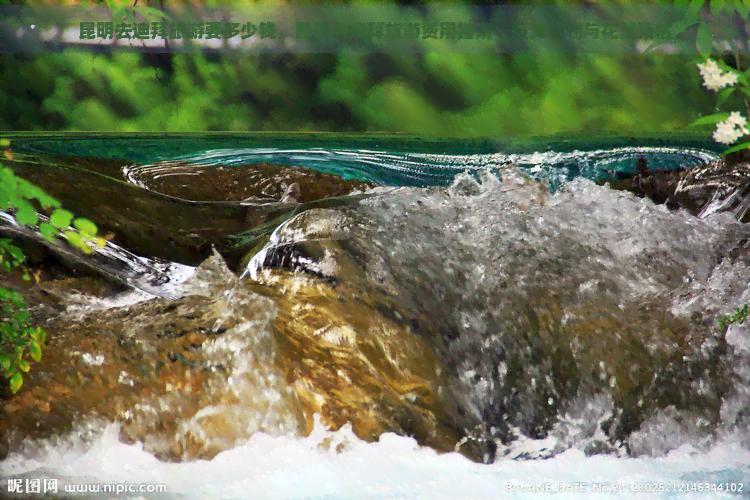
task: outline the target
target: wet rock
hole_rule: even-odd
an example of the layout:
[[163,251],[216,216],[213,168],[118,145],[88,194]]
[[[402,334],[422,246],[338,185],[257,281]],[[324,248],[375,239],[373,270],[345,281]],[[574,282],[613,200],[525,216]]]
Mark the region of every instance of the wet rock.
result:
[[298,183],[294,182],[287,187],[284,192],[280,200],[281,203],[300,203],[301,193],[300,188]]
[[654,171],[649,169],[646,160],[642,157],[636,160],[636,175],[609,182],[613,189],[629,191],[641,197],[646,197],[658,204],[665,204],[672,209],[684,209],[695,215],[705,215],[718,212],[730,212],[741,222],[750,222],[750,164],[744,154],[734,156],[688,170],[672,171]]
[[[455,402],[449,405],[440,394],[446,384],[445,369],[420,338],[410,333],[409,325],[372,313],[375,298],[363,298],[357,290],[332,289],[327,283],[301,279],[295,274],[281,271],[262,283],[239,283],[217,254],[202,265],[188,287],[190,295],[173,301],[157,299],[127,307],[96,311],[84,316],[52,318],[47,324],[48,345],[41,362],[34,366],[18,395],[5,395],[0,441],[4,450],[18,450],[24,438],[46,438],[68,432],[81,422],[93,419],[121,423],[121,437],[127,442],[143,442],[146,449],[165,460],[208,458],[249,438],[255,432],[305,435],[312,431],[314,413],[320,415],[324,424],[335,430],[349,422],[359,437],[373,442],[385,431],[414,436],[422,443],[443,451],[454,451],[464,435],[454,422]],[[460,450],[478,461],[488,452],[478,443],[461,444]]]
[[[442,412],[460,429],[462,442],[499,443],[510,448],[518,438],[543,439],[553,433],[576,400],[594,400],[604,393],[609,401],[597,416],[597,429],[586,440],[606,442],[611,451],[623,446],[636,455],[640,449],[629,437],[666,408],[679,407],[684,421],[703,421],[714,431],[720,424],[722,401],[732,388],[732,375],[723,362],[727,347],[723,333],[716,330],[714,310],[691,316],[673,313],[671,293],[685,289],[686,278],[700,279],[711,260],[722,255],[722,247],[689,250],[695,254],[683,261],[661,248],[671,235],[663,234],[649,243],[649,223],[659,228],[672,215],[656,210],[633,221],[644,234],[638,235],[629,218],[605,221],[625,225],[624,237],[633,238],[632,249],[597,238],[607,210],[643,210],[625,199],[616,208],[603,203],[595,215],[587,200],[580,201],[584,221],[571,222],[571,212],[555,213],[585,194],[572,191],[563,201],[529,203],[529,195],[540,195],[533,187],[502,184],[472,195],[466,206],[449,204],[441,193],[405,192],[391,206],[372,197],[365,208],[307,211],[280,227],[267,248],[250,261],[249,274],[262,281],[295,271],[329,292],[317,291],[316,296],[337,292],[339,301],[365,300],[364,317],[380,317],[406,326],[420,340],[448,373],[441,386]],[[312,296],[305,301],[314,312],[322,307]],[[497,215],[475,206],[504,207]],[[330,318],[346,317],[346,310],[333,310]],[[697,242],[698,227],[694,235],[674,235]],[[282,282],[273,281],[276,289],[286,290]],[[446,221],[458,229],[445,232]],[[471,219],[481,213],[481,223]]]
[[[209,458],[258,430],[274,433],[293,433],[301,424],[297,401],[272,363],[274,339],[269,325],[274,316],[273,302],[241,289],[231,289],[211,298],[191,294],[177,301],[155,300],[124,308],[95,311],[85,316],[58,316],[47,321],[48,341],[41,362],[36,364],[25,379],[23,390],[13,396],[6,394],[0,424],[0,439],[5,449],[16,449],[24,437],[42,438],[67,433],[83,421],[93,419],[120,423],[122,436],[127,442],[143,441],[149,450],[165,459]],[[218,328],[225,329],[221,336],[212,335]]]
[[324,281],[309,279],[288,271],[280,270],[262,278],[261,282],[268,286],[266,293],[277,301],[279,309],[275,325],[279,332],[280,355],[278,360],[306,410],[308,418],[307,431],[312,431],[312,414],[318,413],[325,424],[337,430],[349,421],[357,437],[374,442],[385,431],[414,437],[418,442],[441,451],[459,450],[476,461],[488,454],[489,443],[463,440],[465,433],[456,423],[459,410],[458,402],[448,395],[447,369],[423,339],[412,333],[408,323],[377,313],[380,309],[393,307],[392,301],[383,295],[370,294],[350,287],[345,282],[334,288]]
[[611,454],[614,450],[610,443],[605,442],[597,440],[592,442],[588,444],[584,450],[584,454],[588,457],[599,455]]
[[[225,166],[198,165],[181,162],[164,162],[154,165],[139,166],[111,160],[75,158],[48,158],[42,155],[30,162],[28,155],[19,155],[13,163],[14,173],[32,182],[60,201],[65,208],[96,223],[101,233],[110,235],[112,242],[133,253],[196,266],[210,256],[212,247],[216,247],[235,270],[246,249],[238,249],[232,236],[275,219],[293,209],[288,202],[281,203],[287,187],[297,184],[299,191],[294,203],[310,203],[369,189],[373,183],[350,180],[304,168],[264,164]],[[41,264],[50,257],[41,246],[27,242],[25,249],[34,264]],[[70,270],[77,270],[81,263],[63,261]],[[52,163],[48,168],[39,168],[39,163]],[[0,223],[0,233],[5,231]]]
[[165,161],[152,165],[125,167],[128,180],[147,189],[177,198],[194,201],[219,201],[265,203],[276,202],[287,203],[291,202],[305,203],[326,198],[346,195],[356,190],[362,191],[374,187],[373,183],[343,179],[338,176],[319,172],[303,167],[276,165],[264,163],[228,166],[197,164],[175,161],[169,162]]

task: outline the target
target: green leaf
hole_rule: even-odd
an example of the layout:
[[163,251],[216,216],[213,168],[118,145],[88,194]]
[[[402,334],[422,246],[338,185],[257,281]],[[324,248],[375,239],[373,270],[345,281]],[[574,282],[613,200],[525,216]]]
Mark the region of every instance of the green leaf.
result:
[[45,239],[50,242],[54,242],[55,236],[59,233],[57,229],[48,222],[44,222],[39,225],[40,232]]
[[12,186],[8,184],[3,185],[1,180],[0,182],[0,210],[7,210],[12,207],[12,202],[15,198],[15,194],[11,190]]
[[690,28],[700,21],[696,17],[688,17],[680,21],[671,26],[667,31],[664,36],[669,40],[674,39],[678,35],[682,33],[689,28]]
[[4,355],[0,355],[0,368],[1,366],[4,372],[8,372],[10,370],[11,362],[10,358]]
[[699,53],[704,54],[710,54],[713,49],[713,36],[710,27],[708,23],[702,22],[697,30],[696,41],[696,47]]
[[710,7],[710,12],[712,17],[716,17],[720,14],[722,10],[726,9],[727,6],[723,0],[711,0],[709,7]]
[[747,19],[750,15],[750,4],[746,3],[737,2],[736,4],[732,6],[735,10],[741,16],[743,20],[747,20]]
[[673,24],[666,32],[654,38],[644,51],[644,53],[650,53],[664,43],[674,41],[678,35],[699,22],[697,15],[688,11],[686,18]]
[[18,192],[20,196],[29,199],[38,199],[43,208],[48,208],[52,206],[56,207],[60,206],[60,202],[48,194],[41,188],[26,180],[21,178],[17,178],[17,182]]
[[1,179],[5,182],[11,180],[14,176],[13,170],[8,167],[3,166],[1,167],[0,168],[0,179]]
[[23,372],[27,374],[30,369],[30,363],[26,360],[22,360],[19,364],[19,369]]
[[31,342],[29,345],[29,349],[31,357],[35,362],[39,362],[41,360],[42,352],[41,346],[36,342]]
[[692,127],[709,124],[714,124],[726,120],[731,114],[727,112],[723,112],[721,113],[717,113],[703,117],[699,118],[692,122],[689,126]]
[[132,9],[125,7],[118,9],[114,11],[112,15],[112,19],[114,24],[119,24],[127,21],[131,24],[136,23],[135,15]]
[[721,155],[724,156],[734,152],[749,148],[750,148],[750,142],[746,142],[739,144],[732,147],[722,152]]
[[26,310],[20,310],[15,312],[14,319],[15,321],[23,323],[27,322],[30,318],[30,313]]
[[21,306],[25,305],[25,301],[24,301],[22,296],[16,291],[5,288],[0,288],[0,301],[10,302],[15,305],[19,305]]
[[91,221],[87,219],[83,218],[77,218],[74,222],[74,226],[85,235],[90,236],[95,236],[97,232],[97,226]]
[[737,76],[738,82],[742,87],[743,85],[745,89],[750,88],[750,81],[747,76],[740,72],[739,72],[732,70],[733,73]]
[[152,20],[157,19],[172,20],[171,16],[160,10],[152,7],[146,6],[137,6],[133,9],[149,21],[154,21]]
[[36,225],[38,218],[37,213],[33,206],[29,202],[24,199],[18,199],[16,205],[18,208],[15,217],[18,223],[24,225]]
[[10,388],[13,394],[19,391],[21,387],[23,382],[23,378],[21,374],[22,373],[17,373],[11,377],[10,382]]
[[687,12],[687,17],[697,19],[699,16],[701,11],[706,4],[706,0],[691,0],[688,5]]
[[742,73],[737,71],[736,69],[731,67],[722,60],[720,59],[714,59],[717,65],[722,71],[726,72],[730,72],[736,74],[739,80],[743,75]]
[[744,86],[740,86],[740,91],[746,96],[750,97],[750,88],[747,88],[749,87],[742,85]]
[[11,143],[10,139],[6,138],[0,138],[0,147],[9,147]]
[[10,244],[4,247],[6,251],[10,254],[14,261],[19,263],[25,260],[25,256],[22,250],[16,246]]
[[717,105],[719,106],[723,104],[733,93],[736,89],[736,87],[732,86],[720,90],[717,94]]
[[29,336],[33,342],[39,343],[41,345],[43,341],[40,337],[40,332],[42,331],[40,327],[35,327],[37,328],[32,329],[31,334],[30,332]]
[[89,254],[93,252],[89,245],[84,241],[80,233],[73,231],[64,231],[64,235],[70,244],[84,252],[84,253]]
[[70,225],[73,218],[73,214],[65,209],[56,209],[52,214],[50,218],[50,223],[59,229],[67,229]]

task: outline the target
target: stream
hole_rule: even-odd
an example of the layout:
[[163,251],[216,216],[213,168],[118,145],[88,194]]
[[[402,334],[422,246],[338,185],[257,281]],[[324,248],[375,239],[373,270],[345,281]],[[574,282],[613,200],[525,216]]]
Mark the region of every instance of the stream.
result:
[[[43,277],[37,288],[24,288],[34,316],[49,333],[41,363],[33,364],[18,395],[0,394],[0,492],[14,498],[274,499],[387,498],[579,498],[583,492],[594,498],[750,498],[750,328],[742,323],[719,329],[719,318],[750,302],[750,227],[747,223],[748,183],[696,188],[702,167],[722,162],[715,145],[686,137],[445,141],[410,137],[307,134],[151,136],[16,134],[2,162],[55,197],[66,208],[95,222],[109,242],[90,256],[81,255],[62,240],[46,243],[34,228],[17,224],[12,213],[0,213],[0,233],[18,238]],[[676,181],[665,203],[655,203],[654,185]],[[747,164],[739,163],[726,179],[749,179]]]

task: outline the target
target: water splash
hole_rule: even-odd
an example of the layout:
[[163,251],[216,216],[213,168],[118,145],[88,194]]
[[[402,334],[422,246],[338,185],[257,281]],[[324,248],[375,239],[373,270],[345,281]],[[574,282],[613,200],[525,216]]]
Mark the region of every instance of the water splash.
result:
[[679,147],[623,147],[619,148],[565,152],[553,151],[526,153],[460,154],[397,153],[383,150],[306,148],[302,149],[266,148],[247,148],[219,149],[177,156],[174,160],[208,166],[237,166],[249,163],[265,162],[309,167],[321,172],[333,174],[349,179],[365,180],[392,186],[413,186],[420,187],[451,184],[456,175],[466,171],[477,172],[486,169],[500,169],[512,163],[531,176],[547,182],[552,189],[558,189],[564,182],[580,176],[604,181],[616,173],[632,172],[636,158],[644,157],[653,170],[674,170],[680,168],[689,168],[717,160],[719,156],[709,150]]
[[[557,435],[533,453],[552,454],[573,444],[581,449],[607,449],[600,433],[607,434],[607,442],[620,439],[632,453],[662,454],[685,443],[681,439],[657,443],[658,432],[683,437],[697,446],[704,442],[719,417],[705,414],[703,405],[721,406],[723,398],[735,398],[719,387],[727,374],[708,375],[716,366],[723,339],[710,323],[747,297],[743,270],[750,258],[746,253],[733,261],[723,260],[732,272],[716,267],[728,242],[741,243],[750,231],[725,214],[701,219],[681,211],[674,212],[625,192],[616,192],[585,179],[575,179],[553,194],[518,169],[505,168],[498,177],[492,170],[460,174],[450,188],[402,188],[365,199],[356,207],[305,212],[281,226],[245,272],[252,277],[268,264],[270,253],[304,249],[308,258],[298,258],[292,267],[334,280],[374,284],[397,301],[419,334],[431,339],[449,365],[457,382],[456,396],[467,411],[465,425],[483,421],[504,444],[521,436],[535,440]],[[600,410],[598,430],[582,432],[572,424],[560,427],[565,415],[580,420],[581,408],[593,401]],[[659,397],[692,407],[686,411],[650,407]],[[599,399],[600,390],[611,396],[614,406]],[[687,360],[683,369],[671,364],[672,358]],[[702,376],[686,375],[694,370],[708,370]],[[728,392],[744,393],[741,383]],[[651,408],[636,419],[642,405]],[[727,365],[729,372],[747,364]],[[726,286],[709,285],[720,278]],[[630,434],[643,423],[639,434]],[[524,454],[514,447],[509,453]]]

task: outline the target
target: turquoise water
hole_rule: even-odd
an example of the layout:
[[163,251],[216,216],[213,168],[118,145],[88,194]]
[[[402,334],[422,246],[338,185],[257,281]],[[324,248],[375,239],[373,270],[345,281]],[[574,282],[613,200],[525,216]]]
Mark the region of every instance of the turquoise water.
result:
[[535,178],[547,180],[553,189],[566,180],[581,176],[596,180],[607,180],[619,173],[633,172],[636,157],[643,156],[652,170],[669,170],[694,167],[718,157],[721,147],[703,138],[694,136],[611,137],[595,138],[576,136],[523,139],[438,139],[392,135],[290,134],[201,134],[180,135],[52,134],[16,134],[11,137],[14,150],[34,154],[112,160],[143,165],[175,160],[219,166],[238,166],[262,162],[305,167],[351,179],[371,181],[386,185],[423,187],[449,184],[458,172],[500,167],[512,162]]

